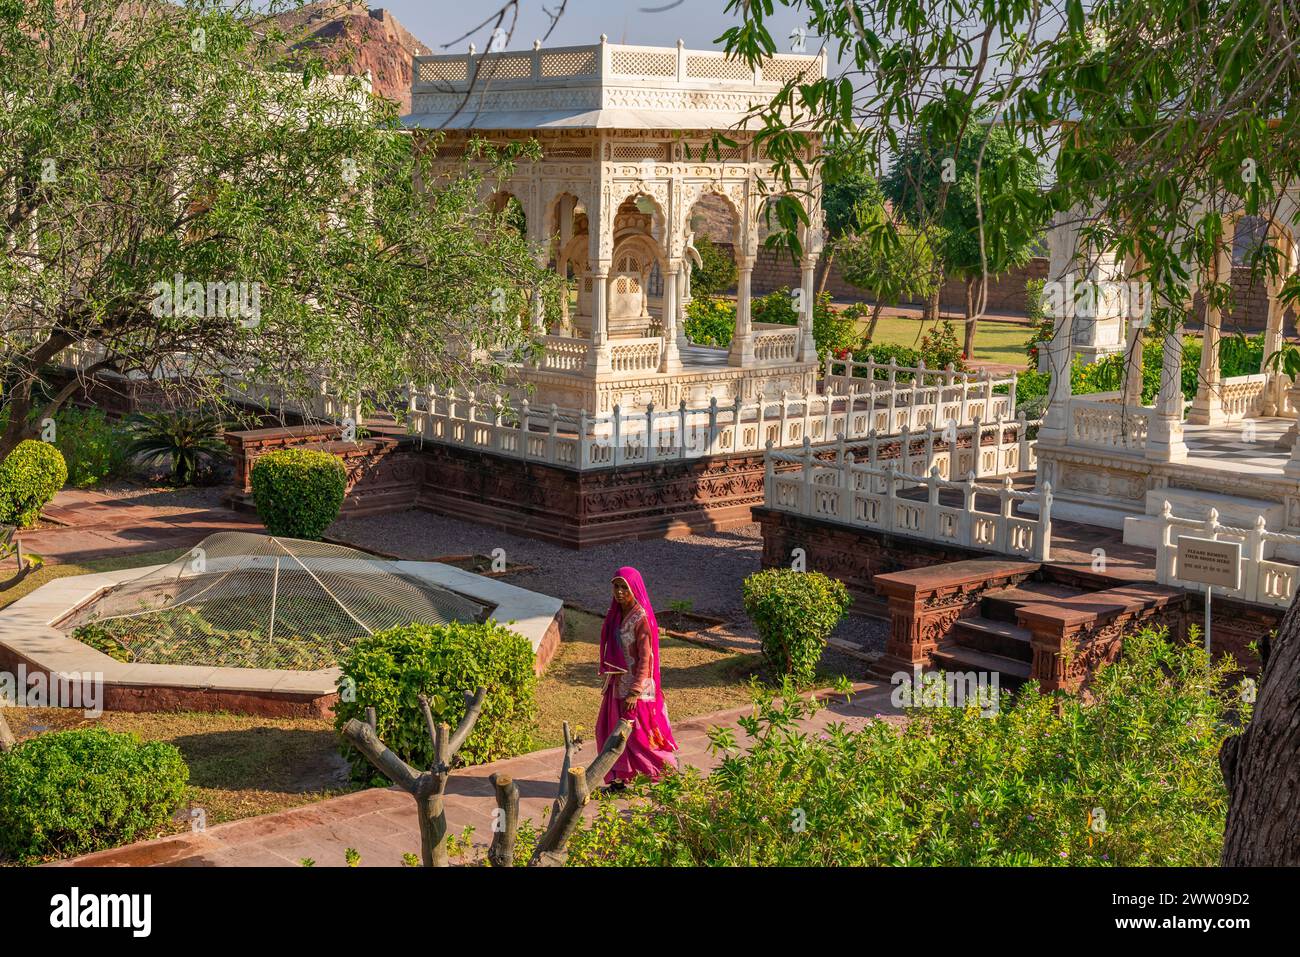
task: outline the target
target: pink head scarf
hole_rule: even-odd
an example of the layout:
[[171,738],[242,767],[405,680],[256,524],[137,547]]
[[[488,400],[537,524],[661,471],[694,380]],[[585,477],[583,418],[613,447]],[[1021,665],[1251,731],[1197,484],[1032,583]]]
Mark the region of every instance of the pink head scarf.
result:
[[[617,601],[612,599],[601,630],[599,669],[599,674],[620,673],[627,670],[626,661],[619,638],[619,631],[623,618],[623,612]],[[657,695],[661,692],[659,649],[659,631],[653,607],[640,574],[635,568],[627,566],[618,569],[614,580],[621,579],[627,584],[637,603],[644,612],[649,630],[652,655],[652,672]]]

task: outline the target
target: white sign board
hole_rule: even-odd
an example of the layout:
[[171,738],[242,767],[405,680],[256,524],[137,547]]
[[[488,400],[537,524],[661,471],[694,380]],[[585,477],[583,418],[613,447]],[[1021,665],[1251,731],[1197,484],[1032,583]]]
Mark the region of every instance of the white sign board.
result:
[[1177,577],[1180,581],[1197,583],[1234,590],[1241,588],[1241,541],[1226,541],[1190,536],[1179,536],[1177,544]]

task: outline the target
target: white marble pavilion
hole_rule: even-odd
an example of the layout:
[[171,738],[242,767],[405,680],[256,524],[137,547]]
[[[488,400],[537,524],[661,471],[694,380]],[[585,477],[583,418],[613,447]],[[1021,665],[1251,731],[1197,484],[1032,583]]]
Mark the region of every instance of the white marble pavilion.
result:
[[[1039,483],[1050,482],[1055,494],[1055,517],[1124,529],[1124,542],[1154,548],[1159,544],[1166,500],[1175,518],[1202,521],[1213,507],[1220,524],[1238,529],[1256,529],[1281,535],[1265,551],[1289,559],[1300,559],[1300,546],[1284,541],[1300,530],[1300,447],[1295,432],[1300,390],[1288,377],[1265,366],[1283,340],[1284,306],[1278,297],[1285,279],[1299,270],[1295,229],[1300,206],[1300,189],[1293,187],[1267,222],[1266,240],[1278,249],[1286,274],[1270,282],[1263,366],[1257,373],[1224,379],[1219,366],[1220,309],[1207,305],[1196,398],[1187,405],[1181,391],[1183,329],[1171,330],[1164,340],[1160,392],[1151,406],[1142,405],[1142,301],[1130,297],[1119,311],[1103,307],[1081,322],[1069,305],[1056,310],[1056,332],[1047,357],[1054,376],[1049,404],[1038,438]],[[1078,229],[1060,220],[1049,234],[1051,257],[1049,281],[1123,281],[1136,271],[1136,265],[1103,258],[1085,266],[1077,248]],[[1100,355],[1122,349],[1127,351],[1124,389],[1113,393],[1073,396],[1067,370],[1071,354]],[[1202,215],[1223,217],[1226,242],[1210,275],[1196,274],[1202,286],[1230,274],[1234,232],[1243,215],[1237,210],[1205,210]]]
[[[808,213],[800,267],[805,310],[797,326],[754,323],[750,315],[750,281],[763,232],[770,168],[745,127],[746,111],[768,100],[789,78],[823,76],[824,59],[805,55],[774,56],[754,70],[715,51],[610,44],[604,39],[589,46],[478,53],[415,57],[410,128],[447,131],[438,153],[449,164],[459,163],[470,135],[498,142],[536,138],[544,158],[521,165],[491,201],[517,200],[540,258],[576,286],[576,300],[550,328],[538,328],[544,356],[535,366],[514,370],[517,380],[530,384],[534,403],[607,414],[617,404],[625,408],[695,406],[815,390],[817,359],[812,333],[813,276],[823,237],[818,180],[797,182],[792,191]],[[731,237],[739,271],[735,336],[728,350],[692,344],[683,331],[699,204],[706,197],[718,197],[730,213]],[[736,144],[706,155],[705,146],[717,131]]]

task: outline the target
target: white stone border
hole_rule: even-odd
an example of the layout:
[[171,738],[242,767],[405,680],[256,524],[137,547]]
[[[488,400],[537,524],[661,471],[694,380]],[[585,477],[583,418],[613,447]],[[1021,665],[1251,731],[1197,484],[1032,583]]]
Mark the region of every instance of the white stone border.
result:
[[[109,572],[59,578],[45,584],[0,611],[0,646],[32,663],[35,668],[53,673],[101,673],[106,685],[185,688],[221,692],[256,692],[319,697],[337,692],[338,667],[318,671],[122,663],[64,633],[53,625],[112,586],[147,575],[167,566],[157,565]],[[389,562],[395,570],[464,595],[494,609],[490,617],[526,637],[536,654],[564,605],[561,600],[440,563],[399,561]]]

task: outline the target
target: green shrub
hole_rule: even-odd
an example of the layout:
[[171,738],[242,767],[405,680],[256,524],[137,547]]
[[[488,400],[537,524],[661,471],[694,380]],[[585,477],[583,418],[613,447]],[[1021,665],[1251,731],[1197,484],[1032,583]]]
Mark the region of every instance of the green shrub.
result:
[[76,488],[87,488],[119,477],[125,472],[129,458],[122,430],[100,410],[95,408],[85,409],[66,407],[56,415],[55,444],[63,455],[67,466],[68,476],[67,484]]
[[68,470],[62,453],[52,444],[34,440],[23,440],[0,463],[0,523],[28,527],[36,522],[42,509],[67,482]]
[[725,347],[729,346],[734,334],[736,311],[735,303],[711,297],[692,298],[686,307],[685,331],[689,340],[695,344]]
[[[763,693],[744,729],[753,736],[745,751],[728,757],[713,775],[670,775],[622,809],[611,801],[571,840],[569,862],[574,865],[913,866],[1217,866],[1228,803],[1217,757],[1223,742],[1250,718],[1227,659],[1212,667],[1198,641],[1173,644],[1160,631],[1128,636],[1119,662],[1101,667],[1087,695],[1039,694],[1034,685],[1001,700],[995,713],[984,715],[978,706],[914,708],[905,727],[877,720],[854,732],[831,726],[823,734],[809,734],[796,723],[816,706],[788,690]],[[730,729],[715,729],[713,743],[734,748],[737,735]]]
[[341,461],[335,456],[322,451],[287,447],[257,458],[251,474],[254,502],[258,513],[270,535],[319,540],[328,526],[337,518],[345,496],[346,474]]
[[178,748],[162,742],[142,742],[133,735],[114,733],[96,727],[43,734],[19,744],[10,754],[0,757],[0,850],[19,861],[87,853],[128,843],[160,827],[180,803],[190,774]]
[[142,465],[152,465],[166,461],[171,464],[173,484],[184,486],[195,483],[203,465],[227,457],[228,451],[223,439],[224,425],[220,417],[195,411],[165,411],[136,414],[128,424],[133,439],[126,452],[137,457]]
[[1046,410],[1051,377],[1049,373],[1040,373],[1033,369],[1018,373],[1016,384],[1016,412],[1023,412],[1028,420],[1041,418]]
[[[880,366],[887,367],[891,359],[900,367],[914,368],[918,366],[921,356],[919,350],[900,344],[881,343],[867,346],[854,350],[854,361],[865,363],[870,358]],[[876,368],[873,373],[873,377],[878,380],[887,380],[890,376],[887,368]],[[895,376],[897,382],[912,381],[912,373],[899,373]],[[863,369],[858,369],[854,374],[864,379],[867,372]]]
[[743,603],[747,614],[756,627],[765,657],[780,674],[792,677],[797,684],[804,685],[812,682],[829,634],[843,617],[851,602],[847,588],[840,582],[817,572],[799,572],[788,569],[769,569],[748,576],[743,583]]
[[691,265],[691,296],[708,297],[726,291],[736,284],[738,276],[738,269],[734,260],[727,250],[719,246],[705,236],[697,236],[694,241],[695,248],[699,253],[702,261],[700,265]]
[[[422,694],[428,697],[433,714],[455,728],[465,713],[464,695],[486,687],[484,709],[458,757],[464,764],[477,764],[515,755],[528,749],[536,718],[534,656],[530,641],[506,627],[491,621],[482,624],[412,625],[387,630],[359,641],[340,661],[344,685],[356,694],[342,695],[336,707],[336,727],[341,730],[350,718],[364,720],[367,707],[376,708],[378,737],[412,766],[425,770],[433,760],[433,747],[416,699]],[[356,779],[382,783],[382,779],[358,753],[345,746]]]
[[956,331],[951,321],[946,320],[937,324],[922,336],[920,355],[929,369],[944,369],[951,364],[956,371],[963,371],[966,366],[962,343],[958,339]]
[[[840,354],[853,348],[859,341],[856,321],[851,318],[843,318],[833,310],[831,296],[827,291],[814,297],[813,312],[813,334],[819,360],[823,363],[828,355]],[[788,287],[782,287],[764,296],[754,299],[751,304],[751,318],[753,322],[776,323],[790,325],[798,325],[799,317],[791,291]]]

